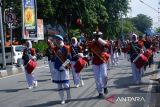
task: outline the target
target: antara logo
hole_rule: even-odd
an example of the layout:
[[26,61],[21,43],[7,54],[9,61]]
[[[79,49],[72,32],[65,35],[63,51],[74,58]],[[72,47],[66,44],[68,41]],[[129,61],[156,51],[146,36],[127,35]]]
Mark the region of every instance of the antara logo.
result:
[[117,97],[116,102],[143,102],[141,101],[145,102],[145,99],[142,97]]
[[116,100],[115,101],[116,97],[117,96],[114,95],[110,96],[104,99],[113,104],[114,104]]
[[116,95],[112,95],[104,99],[113,104],[116,102],[145,102],[145,101],[144,97],[137,97],[137,96],[135,97],[131,97],[127,96],[128,97],[124,96],[122,97],[121,95],[121,97],[117,95],[116,97]]

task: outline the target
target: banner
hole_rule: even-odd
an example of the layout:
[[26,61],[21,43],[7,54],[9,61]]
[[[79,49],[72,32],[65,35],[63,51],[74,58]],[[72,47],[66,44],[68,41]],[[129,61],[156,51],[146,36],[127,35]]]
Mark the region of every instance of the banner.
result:
[[37,19],[37,39],[40,40],[44,40],[44,32],[43,19]]
[[23,39],[37,39],[37,22],[36,18],[37,20],[36,11],[36,0],[22,0],[23,19],[23,33],[22,35]]

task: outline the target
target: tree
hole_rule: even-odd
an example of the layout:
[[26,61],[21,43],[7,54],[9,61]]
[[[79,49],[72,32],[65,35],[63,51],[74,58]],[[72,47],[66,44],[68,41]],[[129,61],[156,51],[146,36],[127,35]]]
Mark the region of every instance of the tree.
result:
[[51,21],[53,20],[52,17],[53,17],[55,13],[55,9],[52,5],[52,4],[51,0],[37,0],[37,18],[43,19],[45,23],[53,22]]
[[152,24],[152,19],[149,17],[143,14],[138,14],[137,16],[131,19],[131,20],[136,28],[137,28],[140,32],[145,33],[146,29],[151,28]]
[[107,32],[107,34],[109,37],[110,38],[114,38],[118,36],[120,32],[121,22],[120,24],[121,17],[122,15],[126,15],[128,11],[129,7],[129,1],[127,0],[105,0],[105,6],[107,10],[107,12],[109,17],[108,18],[108,23],[106,28]]
[[[133,24],[130,20],[129,18],[127,18],[123,19],[123,23],[122,21],[123,26],[122,33],[123,31],[123,36],[125,36],[125,38],[129,38],[127,36],[132,32],[133,32],[139,35],[140,33]],[[119,31],[121,30],[120,28]]]
[[158,27],[157,29],[156,27],[156,32],[159,33],[160,33],[160,27]]

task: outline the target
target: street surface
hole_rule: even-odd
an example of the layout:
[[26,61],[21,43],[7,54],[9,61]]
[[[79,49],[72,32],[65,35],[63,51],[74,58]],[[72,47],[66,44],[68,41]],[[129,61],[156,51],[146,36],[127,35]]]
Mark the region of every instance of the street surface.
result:
[[[75,88],[71,77],[71,101],[62,106],[60,103],[60,98],[58,94],[57,87],[57,85],[52,83],[50,74],[49,69],[47,64],[46,63],[45,65],[43,60],[38,63],[39,66],[36,68],[35,72],[38,82],[38,87],[31,90],[27,89],[27,84],[26,82],[24,73],[22,73],[8,77],[0,79],[0,107],[142,107],[147,104],[151,104],[155,101],[152,95],[151,94],[149,100],[148,97],[148,92],[150,84],[150,76],[154,73],[153,70],[155,66],[152,66],[152,68],[147,68],[142,78],[142,83],[139,85],[135,85],[132,80],[132,75],[131,71],[130,62],[129,62],[121,56],[119,61],[119,65],[111,68],[108,72],[109,79],[108,82],[108,94],[107,94],[105,99],[98,99],[97,96],[98,94],[96,90],[95,82],[92,70],[90,66],[82,71],[82,74],[81,74],[85,84],[83,87]],[[124,96],[122,97],[129,96],[134,96],[134,95],[139,97],[142,100],[140,102],[134,101],[116,101],[115,95],[116,96]]]

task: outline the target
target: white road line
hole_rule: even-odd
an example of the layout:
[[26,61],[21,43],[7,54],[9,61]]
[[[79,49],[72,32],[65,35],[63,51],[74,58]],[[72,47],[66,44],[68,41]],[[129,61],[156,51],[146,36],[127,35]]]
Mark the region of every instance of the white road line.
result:
[[[147,90],[147,94],[145,98],[146,100],[144,104],[144,107],[149,107],[149,103],[151,98],[151,91],[153,86],[152,83],[153,85],[153,80],[149,80],[149,85]],[[153,71],[157,70],[156,69],[156,64],[154,64],[153,67]],[[152,75],[151,74],[151,76],[152,76]]]
[[[0,78],[0,80],[3,79],[16,76],[18,75],[22,75],[24,73],[22,72],[17,74],[16,74],[8,76],[7,76]],[[41,66],[35,68],[37,69],[47,67],[48,67],[48,65],[45,65]]]
[[42,66],[36,67],[36,69],[43,68],[44,67],[48,67],[48,65],[44,65]]

